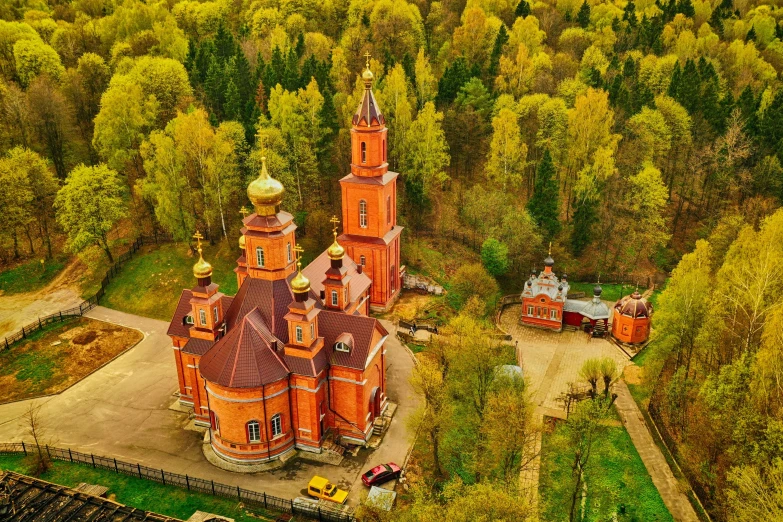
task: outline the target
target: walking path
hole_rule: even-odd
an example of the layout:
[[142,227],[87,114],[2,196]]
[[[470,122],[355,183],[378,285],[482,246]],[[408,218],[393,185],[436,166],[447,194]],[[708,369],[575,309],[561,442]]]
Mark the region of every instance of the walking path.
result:
[[618,396],[615,403],[618,412],[641,458],[666,506],[675,520],[679,522],[698,522],[699,519],[687,498],[679,489],[679,484],[662,453],[654,441],[645,423],[641,413],[625,382],[621,380],[616,384],[614,389]]
[[[168,408],[177,401],[177,377],[167,323],[98,306],[85,315],[89,317],[137,329],[143,332],[144,338],[138,345],[59,395],[0,405],[0,442],[14,442],[29,439],[22,417],[30,404],[39,405],[42,424],[48,431],[47,441],[53,445],[115,458],[248,489],[284,498],[298,497],[313,474],[322,474],[341,487],[350,490],[349,503],[359,502],[364,489],[359,477],[369,464],[392,461],[402,464],[411,443],[406,430],[408,418],[417,406],[418,398],[408,381],[414,364],[408,352],[393,335],[387,339],[387,392],[391,400],[399,405],[386,436],[378,449],[360,452],[358,457],[346,457],[340,466],[331,466],[294,459],[278,470],[253,474],[240,474],[218,469],[207,462],[201,449],[204,431],[186,429],[190,421],[188,414]],[[393,331],[393,325],[383,321],[384,327]]]

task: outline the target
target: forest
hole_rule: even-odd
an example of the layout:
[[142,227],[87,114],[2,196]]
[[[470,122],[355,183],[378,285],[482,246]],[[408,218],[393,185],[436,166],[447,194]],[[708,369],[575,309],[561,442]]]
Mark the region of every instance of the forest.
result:
[[[194,231],[201,230],[212,244],[237,241],[247,184],[256,177],[265,156],[270,173],[287,187],[283,208],[295,215],[308,260],[331,242],[330,216],[340,213],[339,179],[350,171],[350,122],[363,93],[362,72],[368,66],[374,76],[373,90],[389,130],[389,167],[400,174],[399,223],[405,227],[403,256],[412,267],[421,261],[422,247],[454,240],[479,249],[482,264],[451,263],[441,282],[454,290],[454,308],[462,311],[453,328],[483,329],[465,315],[487,316],[499,294],[516,292],[550,249],[559,269],[586,280],[668,281],[658,303],[645,381],[653,390],[652,409],[674,443],[688,478],[716,520],[758,520],[783,510],[778,488],[783,482],[783,249],[783,86],[783,12],[774,4],[745,0],[10,0],[0,3],[0,259],[2,269],[67,253],[111,262],[138,235],[162,235],[191,245]],[[446,453],[453,461],[431,465],[448,501],[471,487],[491,496],[473,461],[455,463],[473,451],[455,444]],[[418,377],[420,391],[443,387],[447,374],[444,357]],[[491,456],[492,485],[507,480],[502,455]],[[751,512],[767,497],[770,511]],[[501,513],[509,498],[493,497]],[[467,484],[445,480],[456,472]],[[501,411],[488,411],[506,423]]]

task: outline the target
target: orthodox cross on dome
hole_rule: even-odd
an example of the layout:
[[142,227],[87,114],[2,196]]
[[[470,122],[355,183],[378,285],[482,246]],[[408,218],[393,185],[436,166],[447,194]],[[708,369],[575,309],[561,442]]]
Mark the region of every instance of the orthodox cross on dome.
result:
[[242,206],[239,211],[242,216],[243,216],[243,220],[249,214],[249,210],[244,206]]
[[333,216],[330,220],[330,221],[333,225],[333,233],[335,236],[336,238],[337,233],[338,225],[340,221],[339,220],[336,216]]
[[193,236],[192,237],[192,238],[197,240],[197,248],[200,252],[202,248],[201,245],[201,240],[205,237],[197,230]]
[[295,253],[296,261],[297,268],[300,273],[301,271],[301,264],[302,266],[301,258],[304,251],[304,250],[301,246],[297,244],[293,249]]
[[550,240],[549,244],[548,255],[551,256],[551,247],[552,243]]
[[366,68],[369,69],[369,65],[370,55],[369,51],[367,51],[364,56],[365,56],[366,60]]

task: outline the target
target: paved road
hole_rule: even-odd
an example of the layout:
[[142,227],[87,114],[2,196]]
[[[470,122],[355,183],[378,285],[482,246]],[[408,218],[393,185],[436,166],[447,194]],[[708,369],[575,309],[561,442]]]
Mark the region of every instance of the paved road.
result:
[[641,413],[625,382],[620,379],[614,389],[618,396],[616,400],[616,408],[630,436],[666,506],[675,520],[679,522],[698,522],[699,519],[687,498],[679,489],[679,485],[670,468],[667,461],[654,441],[645,423]]
[[40,404],[43,423],[51,435],[51,444],[147,465],[258,491],[285,498],[298,496],[313,474],[323,474],[343,487],[351,488],[350,503],[357,503],[363,490],[359,477],[368,464],[390,460],[402,463],[410,445],[405,422],[416,407],[416,397],[408,382],[413,363],[407,351],[392,335],[387,342],[388,395],[399,407],[383,443],[374,451],[361,450],[357,458],[347,457],[339,467],[293,459],[280,470],[254,474],[233,473],[216,468],[207,462],[201,451],[202,432],[184,429],[189,422],[188,415],[168,409],[176,401],[177,380],[170,340],[166,334],[168,323],[100,307],[88,313],[89,317],[137,329],[143,332],[144,338],[137,346],[59,395],[0,406],[0,441],[14,442],[27,438],[20,418],[31,403]]

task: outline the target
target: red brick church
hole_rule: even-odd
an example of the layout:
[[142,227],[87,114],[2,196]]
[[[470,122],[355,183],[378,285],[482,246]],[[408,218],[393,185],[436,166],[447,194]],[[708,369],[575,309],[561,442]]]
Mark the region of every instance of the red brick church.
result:
[[371,90],[373,76],[367,67],[362,76],[366,86],[362,100],[353,119],[351,173],[341,180],[343,233],[338,239],[336,218],[333,244],[304,269],[300,263],[301,248],[297,246],[293,216],[280,209],[284,187],[269,175],[264,159],[260,176],[249,185],[247,193],[256,211],[244,218],[236,271],[240,290],[232,297],[222,294],[212,279],[212,266],[200,256],[193,269],[197,284],[182,294],[167,334],[172,338],[179,383],[180,403],[193,409],[197,423],[209,427],[211,446],[217,456],[233,464],[255,464],[275,459],[296,449],[320,453],[327,432],[359,445],[369,440],[374,420],[387,408],[385,361],[387,332],[377,320],[367,315],[370,310],[387,310],[399,295],[401,273],[399,256],[401,227],[396,224],[396,173],[388,171],[385,122]]

